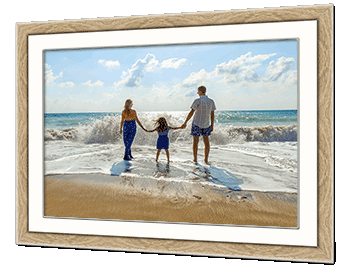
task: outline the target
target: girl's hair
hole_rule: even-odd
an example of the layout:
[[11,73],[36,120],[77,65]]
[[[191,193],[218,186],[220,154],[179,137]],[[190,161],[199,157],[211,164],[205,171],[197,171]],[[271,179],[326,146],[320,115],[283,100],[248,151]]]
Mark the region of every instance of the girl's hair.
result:
[[163,117],[159,117],[156,121],[155,119],[154,127],[155,125],[155,130],[161,132],[165,132],[167,131],[169,127],[167,122],[165,118]]
[[131,99],[127,99],[125,102],[124,108],[124,112],[126,112],[129,116],[130,112],[130,107],[131,107],[133,103]]

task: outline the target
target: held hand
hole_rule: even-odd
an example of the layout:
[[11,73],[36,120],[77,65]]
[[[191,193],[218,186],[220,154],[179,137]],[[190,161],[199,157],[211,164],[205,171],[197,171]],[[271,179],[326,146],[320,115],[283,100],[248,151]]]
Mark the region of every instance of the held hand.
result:
[[122,135],[122,129],[120,129],[120,135]]
[[181,130],[182,129],[186,128],[186,123],[185,123],[181,126]]

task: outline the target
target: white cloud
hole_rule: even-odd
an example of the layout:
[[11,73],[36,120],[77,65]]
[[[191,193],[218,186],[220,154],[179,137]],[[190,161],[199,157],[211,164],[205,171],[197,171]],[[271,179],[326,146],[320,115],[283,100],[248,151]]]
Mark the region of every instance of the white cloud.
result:
[[63,72],[61,72],[57,75],[55,76],[53,73],[52,69],[45,71],[45,83],[48,84],[54,82],[56,79],[61,78],[62,78],[63,74]]
[[262,62],[277,54],[258,55],[252,56],[250,52],[248,53],[226,63],[226,62],[216,66],[215,72],[217,76],[222,77],[222,82],[229,84],[238,83],[242,85],[246,83],[271,82],[279,82],[291,84],[296,84],[297,80],[297,74],[296,70],[292,70],[295,62],[295,58],[289,58],[281,57],[278,59],[270,62],[267,68],[264,76],[260,76],[256,71],[262,64]]
[[294,58],[289,58],[281,57],[275,62],[276,61],[271,61],[267,69],[267,72],[266,79],[270,81],[274,81],[279,80],[279,79],[284,80],[286,76],[291,74],[290,73],[292,72],[291,68],[292,68],[295,62]]
[[289,74],[288,76],[285,80],[286,83],[291,84],[296,84],[297,82],[297,70],[293,70],[287,73]]
[[[144,77],[146,72],[153,72],[158,69],[168,68],[172,68],[177,69],[187,61],[185,58],[180,59],[176,58],[167,59],[160,63],[153,54],[148,53],[144,59],[140,59],[135,62],[127,71],[123,71],[121,78],[123,79],[113,84],[117,87],[121,86],[134,87],[139,85]],[[101,60],[99,61],[105,61]]]
[[45,69],[50,69],[52,67],[46,63],[45,64]]
[[173,103],[168,99],[166,98],[167,90],[155,87],[150,90],[149,93],[140,97],[133,97],[132,99],[137,109],[151,108],[151,110],[162,108],[164,106],[166,106],[166,104],[170,105]]
[[230,60],[227,64],[226,62],[216,66],[215,72],[218,77],[223,77],[223,82],[228,83],[235,83],[239,82],[243,80],[248,81],[259,81],[260,77],[255,71],[255,69],[261,66],[261,62],[265,61],[271,57],[276,55],[275,53],[271,54],[263,55],[258,55],[252,56],[252,52],[248,52],[248,53],[239,57],[234,60]]
[[201,69],[200,71],[196,73],[196,72],[191,73],[189,77],[184,80],[182,85],[185,87],[192,87],[197,86],[201,84],[205,84],[207,82],[211,79],[211,75],[204,70],[206,69]]
[[161,68],[172,68],[177,69],[188,60],[184,59],[186,58],[184,58],[177,60],[177,58],[170,58],[172,59],[164,60],[161,64]]
[[185,92],[183,96],[186,97],[196,97],[197,95],[197,91],[193,90],[187,90],[189,91]]
[[122,74],[122,80],[113,84],[116,86],[121,86],[134,87],[139,85],[143,77],[144,77],[145,71],[149,72],[154,70],[159,63],[155,58],[155,55],[148,53],[144,59],[140,59],[136,61],[136,63],[132,65],[132,67]]
[[102,82],[99,80],[96,82],[92,84],[91,81],[92,80],[87,81],[86,83],[82,83],[82,85],[86,85],[90,87],[102,86],[104,83],[105,82]]
[[59,84],[58,85],[58,86],[64,88],[62,87],[70,88],[75,86],[76,85],[72,82],[64,82]]
[[114,61],[110,60],[106,61],[102,59],[101,59],[97,62],[99,63],[106,67],[106,68],[110,69],[120,67],[120,65],[119,61],[115,60],[117,61]]
[[159,61],[155,59],[155,56],[153,55],[148,54],[146,58],[145,59],[149,56],[150,60],[149,61],[146,65],[145,68],[147,72],[151,72],[155,71],[155,70],[159,65]]
[[181,84],[177,84],[171,88],[163,87],[154,87],[148,90],[148,94],[138,97],[134,96],[134,97],[129,96],[133,100],[135,109],[146,111],[151,111],[184,110],[188,110],[193,101],[196,96],[197,91],[195,89],[191,90],[186,89],[181,86]]
[[228,94],[228,93],[232,93],[236,91],[237,90],[233,88],[229,88],[229,89],[221,91],[221,93]]
[[103,98],[102,101],[107,100],[105,101],[110,100],[119,100],[119,94],[117,93],[104,93],[102,94]]
[[171,99],[176,96],[180,93],[183,92],[183,88],[182,88],[181,84],[176,84],[178,85],[175,85],[171,91],[167,94],[167,98],[170,99]]

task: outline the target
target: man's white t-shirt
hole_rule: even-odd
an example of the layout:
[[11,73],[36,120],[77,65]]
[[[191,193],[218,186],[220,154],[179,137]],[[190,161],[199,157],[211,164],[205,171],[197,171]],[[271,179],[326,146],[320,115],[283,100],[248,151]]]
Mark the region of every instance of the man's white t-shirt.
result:
[[213,100],[209,98],[205,95],[203,95],[199,98],[195,99],[192,105],[191,104],[191,109],[195,110],[195,113],[192,124],[201,128],[206,128],[210,127],[210,120],[211,112],[216,110],[215,104]]

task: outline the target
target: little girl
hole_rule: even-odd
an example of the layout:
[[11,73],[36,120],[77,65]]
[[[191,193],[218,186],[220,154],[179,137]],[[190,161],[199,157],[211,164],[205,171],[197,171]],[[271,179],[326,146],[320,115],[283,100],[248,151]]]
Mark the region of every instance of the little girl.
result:
[[148,132],[152,132],[157,131],[159,136],[157,142],[157,147],[156,162],[158,161],[159,155],[161,151],[161,149],[164,149],[166,153],[168,163],[169,161],[170,163],[169,150],[169,142],[168,133],[170,129],[174,130],[179,129],[184,129],[181,127],[170,127],[164,117],[159,117],[155,122],[154,126],[156,126],[155,129],[151,130],[145,130]]

